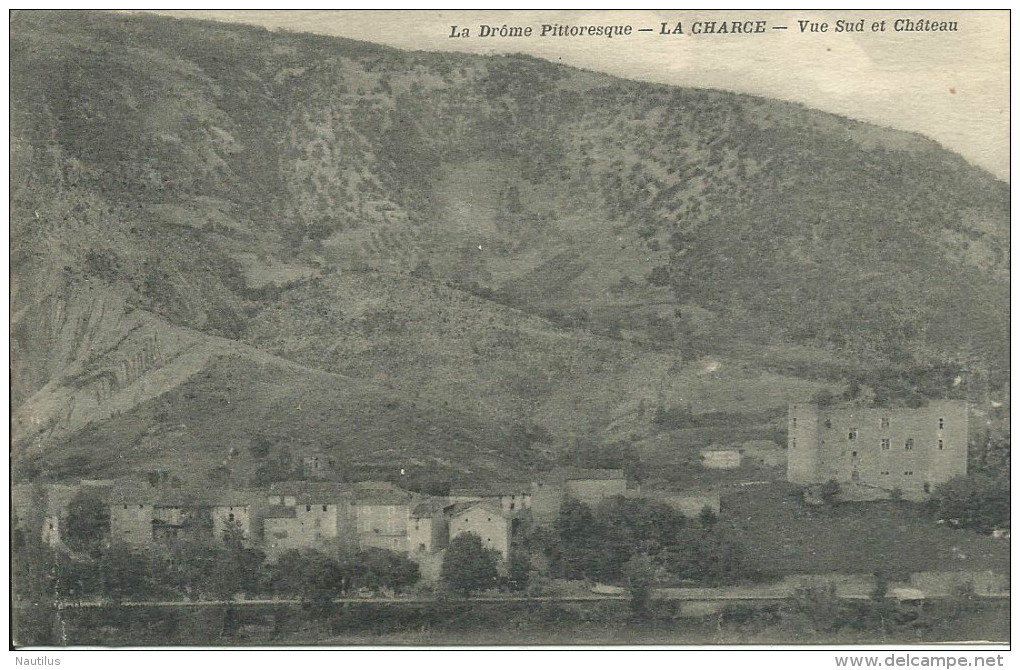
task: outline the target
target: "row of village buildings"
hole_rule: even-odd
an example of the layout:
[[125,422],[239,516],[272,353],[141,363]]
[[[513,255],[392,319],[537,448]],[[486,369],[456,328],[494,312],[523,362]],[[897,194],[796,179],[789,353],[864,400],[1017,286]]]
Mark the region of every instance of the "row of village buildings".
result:
[[428,496],[407,491],[390,482],[372,481],[349,483],[311,479],[274,483],[265,490],[222,490],[186,488],[127,480],[85,480],[79,484],[15,485],[12,492],[14,510],[21,528],[38,529],[44,542],[54,547],[62,544],[69,504],[84,490],[105,502],[109,509],[110,542],[143,549],[180,541],[218,542],[229,532],[240,532],[247,542],[262,549],[271,561],[290,549],[315,549],[332,553],[377,547],[405,554],[420,562],[434,562],[453,537],[466,532],[477,534],[485,545],[507,558],[515,535],[521,531],[523,523],[548,524],[557,518],[563,501],[569,497],[593,506],[612,496],[653,497],[693,517],[706,507],[719,511],[719,493],[710,491],[679,493],[644,491],[629,487],[623,471],[564,468],[549,473],[540,481],[500,490],[454,490],[447,496]]
[[[273,483],[267,490],[197,490],[133,480],[84,481],[77,485],[15,485],[12,489],[13,508],[21,528],[40,533],[44,542],[59,547],[69,504],[83,489],[89,490],[110,508],[110,542],[143,548],[179,540],[220,541],[231,527],[273,560],[286,550],[311,548],[332,552],[376,547],[410,555],[422,564],[433,561],[456,535],[471,532],[505,558],[524,520],[540,525],[554,521],[568,496],[595,507],[606,498],[620,495],[656,499],[692,517],[707,507],[719,512],[719,490],[673,492],[630,489],[623,471],[564,468],[547,473],[540,481],[487,491],[453,490],[449,496],[436,497],[412,493],[388,482],[341,483],[334,459],[316,454],[303,460],[303,480]],[[869,408],[852,405],[828,407],[792,404],[788,413],[788,449],[782,450],[789,482],[811,485],[834,480],[846,486],[880,495],[896,489],[909,497],[925,498],[935,486],[967,473],[968,407],[964,401],[933,401],[920,408]],[[746,450],[712,450],[702,454],[702,466],[709,470],[739,467]],[[763,465],[778,465],[759,457]]]

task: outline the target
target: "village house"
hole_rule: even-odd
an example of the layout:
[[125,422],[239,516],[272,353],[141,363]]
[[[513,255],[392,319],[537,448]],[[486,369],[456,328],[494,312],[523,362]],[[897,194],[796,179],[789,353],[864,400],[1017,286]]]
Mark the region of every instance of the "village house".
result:
[[12,511],[18,525],[23,532],[32,534],[34,538],[50,546],[59,546],[63,540],[63,529],[69,504],[79,490],[77,486],[61,484],[39,484],[17,484],[11,487],[11,499]]
[[787,472],[789,481],[801,484],[816,484],[834,480],[841,483],[923,495],[929,493],[935,486],[967,472],[968,408],[964,401],[946,400],[931,400],[926,406],[914,408],[864,407],[858,405],[818,406],[811,404],[790,404],[788,416],[788,455]]
[[334,456],[320,452],[316,452],[302,458],[301,472],[304,479],[314,481],[335,481],[339,482],[341,479],[341,469],[338,461]]
[[134,482],[119,482],[111,491],[108,499],[110,515],[110,542],[138,548],[153,546],[153,527],[156,492],[153,488],[145,484]]
[[523,485],[518,487],[512,487],[499,490],[487,489],[452,489],[446,499],[451,503],[489,500],[501,505],[504,515],[514,517],[524,517],[531,509],[531,493],[528,487]]
[[31,533],[36,540],[42,537],[38,534],[41,530],[43,514],[41,499],[42,495],[41,486],[34,484],[12,484],[10,497],[13,527],[18,529],[23,533]]
[[353,502],[354,496],[352,488],[345,484],[325,482],[293,481],[272,483],[266,498],[268,505],[261,513],[262,529],[262,546],[269,560],[274,560],[288,550],[314,549],[335,555],[341,551],[354,549],[358,547]]
[[408,544],[412,556],[420,556],[439,552],[447,546],[449,538],[449,527],[443,509],[448,505],[440,500],[428,500],[416,504],[411,512],[411,517],[408,529]]
[[154,487],[139,483],[120,482],[111,488],[107,496],[110,513],[110,528],[111,542],[141,547],[180,542],[216,544],[224,541],[228,529],[238,530],[243,540],[254,541],[252,519],[256,506],[256,494],[243,491],[211,491],[207,489],[166,487]]
[[29,532],[46,544],[53,547],[59,546],[65,542],[65,528],[70,505],[77,496],[84,493],[105,501],[113,482],[109,480],[83,480],[76,484],[52,483],[19,484],[11,486],[11,498],[12,510],[22,531]]
[[354,485],[354,502],[358,543],[362,549],[374,547],[402,553],[409,553],[408,530],[411,513],[413,497],[410,493],[388,482],[359,482]]
[[511,520],[504,516],[502,506],[491,500],[458,502],[446,508],[446,514],[449,521],[449,532],[451,540],[464,533],[473,533],[481,538],[483,547],[496,550],[505,560],[509,555],[512,537],[512,527]]
[[238,532],[242,540],[250,543],[256,540],[253,518],[260,507],[258,500],[258,494],[250,491],[225,491],[213,497],[212,504],[213,536],[218,539],[225,538],[228,532]]
[[45,514],[42,525],[42,536],[43,542],[51,546],[59,546],[63,541],[63,526],[66,521],[67,513],[71,502],[81,489],[75,485],[52,484],[45,486]]
[[543,478],[532,485],[530,508],[535,522],[544,524],[550,523],[558,517],[562,503],[568,496],[590,506],[596,506],[603,500],[612,496],[625,494],[627,490],[627,482],[623,470],[611,469],[560,468],[547,473]]
[[700,450],[701,465],[706,469],[724,470],[733,469],[737,469],[741,466],[742,458],[742,454],[740,450],[736,448],[730,448],[715,446]]

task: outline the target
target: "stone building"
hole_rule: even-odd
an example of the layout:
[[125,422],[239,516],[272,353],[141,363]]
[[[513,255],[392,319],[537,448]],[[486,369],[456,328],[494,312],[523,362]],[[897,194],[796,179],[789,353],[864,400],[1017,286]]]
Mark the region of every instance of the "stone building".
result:
[[787,471],[789,481],[801,484],[823,483],[830,480],[880,489],[928,494],[936,485],[967,472],[968,408],[966,402],[951,400],[932,400],[926,406],[915,408],[892,408],[845,405],[820,407],[810,404],[793,404],[789,406]]
[[496,550],[505,560],[509,555],[512,537],[512,527],[511,520],[504,516],[502,506],[491,500],[456,503],[446,508],[446,514],[449,520],[449,533],[451,540],[464,533],[474,533],[480,537],[484,547]]
[[110,491],[109,501],[111,542],[138,548],[154,546],[153,526],[156,497],[156,491],[151,487],[141,483],[121,482]]
[[341,470],[338,459],[332,455],[320,452],[316,452],[302,458],[301,472],[304,479],[315,481],[341,481]]
[[208,489],[165,487],[154,487],[139,483],[121,482],[111,488],[107,496],[110,514],[110,526],[111,542],[137,547],[144,547],[178,542],[216,544],[224,542],[227,529],[233,527],[240,531],[243,540],[256,541],[253,519],[258,509],[257,494],[244,491],[212,491]]
[[450,503],[479,501],[488,500],[500,505],[503,511],[504,515],[512,517],[523,517],[531,510],[532,494],[527,485],[497,489],[452,489],[447,497]]
[[343,551],[356,549],[358,545],[356,529],[353,489],[349,485],[327,482],[292,481],[274,483],[265,497],[268,505],[260,514],[262,526],[262,545],[269,560],[274,560],[287,550],[314,549],[333,555]]
[[742,453],[738,448],[710,447],[700,451],[701,465],[707,469],[737,469],[741,466],[742,460]]
[[530,505],[533,518],[538,524],[550,523],[557,518],[564,499],[570,497],[593,507],[598,505],[602,500],[617,495],[624,495],[627,491],[627,482],[623,470],[611,469],[560,468],[547,473],[543,478],[532,485]]
[[360,482],[354,485],[354,501],[358,542],[361,549],[373,547],[409,554],[408,531],[414,497],[408,492],[388,482]]
[[415,557],[435,553],[442,550],[447,546],[449,538],[449,528],[444,512],[445,503],[438,500],[429,500],[416,504],[411,512],[411,517],[408,528],[408,545],[411,555]]

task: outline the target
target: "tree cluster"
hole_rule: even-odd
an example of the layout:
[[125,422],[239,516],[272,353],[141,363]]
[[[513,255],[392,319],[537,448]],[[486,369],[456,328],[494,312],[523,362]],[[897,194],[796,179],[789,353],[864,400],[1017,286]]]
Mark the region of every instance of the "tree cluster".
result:
[[1010,482],[1007,474],[996,474],[976,473],[971,475],[957,477],[936,488],[931,502],[936,506],[938,518],[947,521],[957,527],[970,528],[983,532],[988,532],[999,527],[1008,527],[1010,523]]
[[697,519],[689,519],[669,506],[644,499],[630,499],[619,496],[605,501],[594,510],[582,502],[568,499],[562,506],[560,516],[549,531],[538,530],[530,539],[532,546],[547,553],[554,576],[570,579],[587,579],[610,583],[622,583],[628,579],[628,566],[637,556],[645,556],[670,579],[709,585],[729,584],[763,577],[752,556],[740,542],[731,528],[721,522],[713,511],[706,508]]

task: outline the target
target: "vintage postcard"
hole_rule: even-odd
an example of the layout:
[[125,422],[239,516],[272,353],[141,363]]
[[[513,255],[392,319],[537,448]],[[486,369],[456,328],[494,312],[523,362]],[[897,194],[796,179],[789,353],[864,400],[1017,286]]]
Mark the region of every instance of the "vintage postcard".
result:
[[13,11],[10,18],[11,639],[13,647],[241,647],[906,646],[1010,642],[1009,11],[174,11]]

